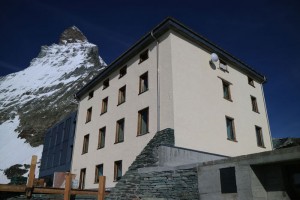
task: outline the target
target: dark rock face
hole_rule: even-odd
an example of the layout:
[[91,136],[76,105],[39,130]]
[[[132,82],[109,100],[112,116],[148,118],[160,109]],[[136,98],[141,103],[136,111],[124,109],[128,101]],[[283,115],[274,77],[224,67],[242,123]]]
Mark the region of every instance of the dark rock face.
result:
[[122,200],[129,199],[184,199],[198,199],[198,184],[197,171],[196,167],[189,169],[184,169],[172,171],[153,172],[145,173],[139,173],[137,169],[147,167],[155,167],[158,163],[158,147],[163,144],[168,145],[174,145],[174,130],[170,129],[166,129],[156,133],[154,137],[137,157],[123,177],[119,181],[108,196],[104,199],[118,199]]
[[73,43],[80,42],[87,42],[87,39],[83,34],[76,26],[72,26],[65,30],[61,35],[59,40],[59,44]]

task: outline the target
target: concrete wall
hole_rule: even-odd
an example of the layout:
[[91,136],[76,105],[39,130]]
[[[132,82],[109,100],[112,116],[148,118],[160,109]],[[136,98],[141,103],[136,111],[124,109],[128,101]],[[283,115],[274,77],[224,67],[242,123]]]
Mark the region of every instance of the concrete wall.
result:
[[[264,99],[260,82],[254,81],[254,87],[248,84],[248,79],[247,75],[237,69],[232,63],[228,63],[228,72],[223,71],[218,68],[219,62],[215,63],[216,69],[209,64],[211,51],[209,52],[199,45],[186,39],[174,32],[171,33],[172,66],[174,114],[175,146],[182,147],[208,152],[230,156],[234,156],[271,150],[271,146],[270,133],[264,105]],[[227,139],[225,115],[234,118],[236,141],[232,141]],[[223,98],[222,78],[231,83],[230,87],[232,102]],[[261,127],[262,129],[265,148],[258,147],[255,130],[255,125]],[[256,97],[258,106],[259,113],[252,111],[250,95]]]
[[[198,179],[199,197],[201,200],[222,199],[235,199],[242,200],[246,199],[263,200],[277,200],[281,199],[285,200],[292,199],[300,199],[298,188],[298,195],[296,190],[291,190],[292,181],[291,177],[295,174],[299,174],[300,171],[298,167],[300,162],[300,147],[292,147],[294,148],[289,148],[245,156],[241,156],[222,160],[209,161],[198,165]],[[235,171],[237,191],[236,193],[221,193],[220,169],[229,167],[234,167]],[[289,169],[294,169],[294,171],[290,173]]]
[[163,146],[160,146],[158,151],[159,159],[159,166],[175,166],[191,164],[199,163],[214,160],[223,159],[227,157],[225,156],[197,151],[190,149],[181,148],[173,146],[167,146],[161,145]]

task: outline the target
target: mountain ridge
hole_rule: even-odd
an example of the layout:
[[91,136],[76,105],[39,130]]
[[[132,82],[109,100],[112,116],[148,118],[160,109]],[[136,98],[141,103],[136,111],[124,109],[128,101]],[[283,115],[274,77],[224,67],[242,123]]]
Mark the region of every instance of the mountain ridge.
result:
[[[41,154],[42,146],[44,135],[47,129],[70,113],[77,109],[77,103],[74,99],[74,94],[101,71],[106,67],[106,64],[100,56],[96,45],[88,42],[86,38],[78,28],[70,27],[64,31],[61,35],[59,44],[53,44],[49,46],[42,46],[40,51],[37,57],[31,60],[30,65],[21,71],[0,77],[0,137],[9,141],[0,143],[0,172],[11,165],[18,164],[29,164],[28,159],[20,158],[20,162],[17,162],[18,155],[15,155],[16,159],[13,159],[8,156],[16,147],[11,147],[17,145],[32,155],[31,149],[36,149],[36,154]],[[18,142],[11,140],[19,140]],[[26,156],[22,153],[22,157]]]

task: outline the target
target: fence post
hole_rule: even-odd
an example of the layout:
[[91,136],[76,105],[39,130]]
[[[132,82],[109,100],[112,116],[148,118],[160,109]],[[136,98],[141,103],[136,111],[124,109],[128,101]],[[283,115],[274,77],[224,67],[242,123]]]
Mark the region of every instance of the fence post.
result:
[[33,185],[35,177],[35,171],[37,160],[37,156],[35,155],[33,155],[31,161],[30,169],[29,174],[29,175],[26,187],[26,195],[27,199],[30,199],[32,195]]
[[72,179],[72,174],[68,172],[67,171],[65,178],[65,185],[64,196],[64,200],[70,200],[71,187],[72,183],[71,185]]
[[98,196],[98,200],[104,200],[105,194],[105,183],[106,177],[104,176],[99,176],[99,181]]

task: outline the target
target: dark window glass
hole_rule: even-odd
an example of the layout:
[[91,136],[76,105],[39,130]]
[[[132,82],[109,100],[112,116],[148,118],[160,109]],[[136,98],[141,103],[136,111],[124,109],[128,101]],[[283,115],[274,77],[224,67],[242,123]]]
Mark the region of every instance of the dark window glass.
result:
[[237,193],[236,179],[235,172],[235,168],[233,167],[227,167],[229,168],[224,168],[220,169],[220,174],[221,188],[221,192],[224,193]]

